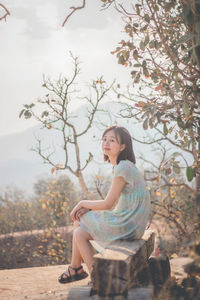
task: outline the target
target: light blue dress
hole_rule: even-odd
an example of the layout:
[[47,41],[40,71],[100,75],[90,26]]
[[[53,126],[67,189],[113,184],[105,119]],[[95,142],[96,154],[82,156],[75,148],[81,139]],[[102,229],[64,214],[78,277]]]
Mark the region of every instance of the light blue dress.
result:
[[79,221],[81,227],[90,234],[97,243],[104,248],[114,241],[121,239],[140,239],[144,232],[149,219],[150,209],[150,200],[149,193],[147,189],[142,175],[135,165],[130,160],[122,160],[114,168],[113,173],[113,177],[123,177],[127,183],[121,194],[117,203],[112,210],[96,211],[90,211],[80,217],[80,223]]

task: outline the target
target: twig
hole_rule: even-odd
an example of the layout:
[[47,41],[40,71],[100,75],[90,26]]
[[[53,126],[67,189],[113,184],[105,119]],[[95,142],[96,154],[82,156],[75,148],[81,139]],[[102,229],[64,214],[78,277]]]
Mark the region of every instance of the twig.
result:
[[161,186],[159,186],[163,188],[168,186],[171,187],[184,187],[190,191],[192,193],[196,192],[194,191],[195,190],[191,188],[191,187],[184,183],[178,183],[172,184],[174,183],[169,183],[163,178],[167,183]]
[[0,21],[4,19],[5,19],[6,22],[6,18],[9,14],[10,16],[10,13],[6,7],[1,3],[0,2],[0,6],[5,10],[5,14],[1,17],[0,16]]
[[135,13],[131,13],[126,10],[123,6],[122,4],[118,4],[118,6],[123,10],[121,11],[118,9],[119,12],[125,14],[127,16],[132,16],[137,15]]
[[86,0],[83,0],[83,2],[81,6],[73,7],[75,6],[70,7],[71,11],[72,10],[70,14],[68,14],[64,21],[62,25],[64,27],[66,22],[67,22],[71,15],[77,10],[83,9],[85,6]]

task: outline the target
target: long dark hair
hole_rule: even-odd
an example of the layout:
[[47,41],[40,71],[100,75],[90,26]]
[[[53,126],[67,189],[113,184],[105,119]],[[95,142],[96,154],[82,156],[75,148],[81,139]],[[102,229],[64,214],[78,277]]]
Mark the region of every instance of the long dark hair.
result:
[[[115,136],[118,142],[122,144],[125,144],[125,149],[122,151],[120,153],[117,158],[117,164],[122,160],[128,160],[134,163],[135,165],[136,161],[132,145],[132,141],[131,136],[127,129],[123,127],[115,125],[113,126],[111,126],[106,129],[103,134],[102,137],[103,138],[107,132],[113,130],[115,134]],[[108,156],[104,154],[104,161],[108,161],[109,163],[109,158]]]

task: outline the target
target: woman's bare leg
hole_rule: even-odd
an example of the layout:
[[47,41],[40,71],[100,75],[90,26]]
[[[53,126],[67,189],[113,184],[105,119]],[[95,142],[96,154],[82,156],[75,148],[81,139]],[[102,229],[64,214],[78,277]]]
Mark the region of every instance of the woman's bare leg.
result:
[[[73,232],[72,253],[72,259],[70,265],[72,268],[70,268],[70,273],[69,275],[69,270],[66,270],[65,275],[64,273],[63,277],[68,277],[70,274],[73,275],[75,274],[75,270],[72,269],[80,267],[83,259],[87,266],[90,273],[91,273],[92,266],[93,262],[93,256],[95,252],[95,250],[92,246],[89,241],[93,239],[88,233],[81,228],[80,227],[78,222],[75,222],[74,225],[75,228]],[[79,273],[83,272],[83,269],[81,269],[77,272]]]
[[80,267],[82,261],[82,257],[80,252],[79,249],[79,248],[75,240],[74,233],[76,229],[77,228],[79,227],[79,223],[78,222],[74,222],[74,228],[72,244],[72,257],[71,264],[70,264],[73,268],[77,268]]
[[[72,242],[72,259],[70,265],[72,268],[66,270],[63,274],[63,278],[67,278],[68,276],[73,275],[75,274],[75,270],[73,270],[73,268],[77,268],[81,266],[82,258],[82,257],[80,253],[79,249],[75,240],[74,233],[76,229],[77,228],[79,227],[79,223],[78,222],[74,222],[74,226]],[[78,270],[78,274],[79,273],[83,272],[83,269]]]
[[90,242],[88,241],[93,239],[90,235],[90,234],[85,231],[80,227],[77,227],[74,232],[74,236],[75,242],[79,250],[79,252],[81,255],[81,256],[86,264],[90,273],[91,273],[91,271],[93,263],[93,256],[95,252],[95,251]]

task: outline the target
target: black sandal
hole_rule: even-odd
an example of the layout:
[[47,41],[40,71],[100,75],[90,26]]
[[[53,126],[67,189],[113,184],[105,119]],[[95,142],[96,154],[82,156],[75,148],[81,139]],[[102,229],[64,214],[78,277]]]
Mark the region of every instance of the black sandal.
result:
[[[83,268],[82,266],[81,266],[77,268],[74,268],[69,265],[67,271],[68,271],[68,275],[66,272],[62,273],[60,277],[58,279],[59,282],[62,283],[67,283],[80,280],[84,279],[89,276],[88,275],[85,271],[84,271],[80,273],[77,272]],[[71,275],[70,270],[70,268],[74,270],[75,272],[75,274],[73,275]]]

